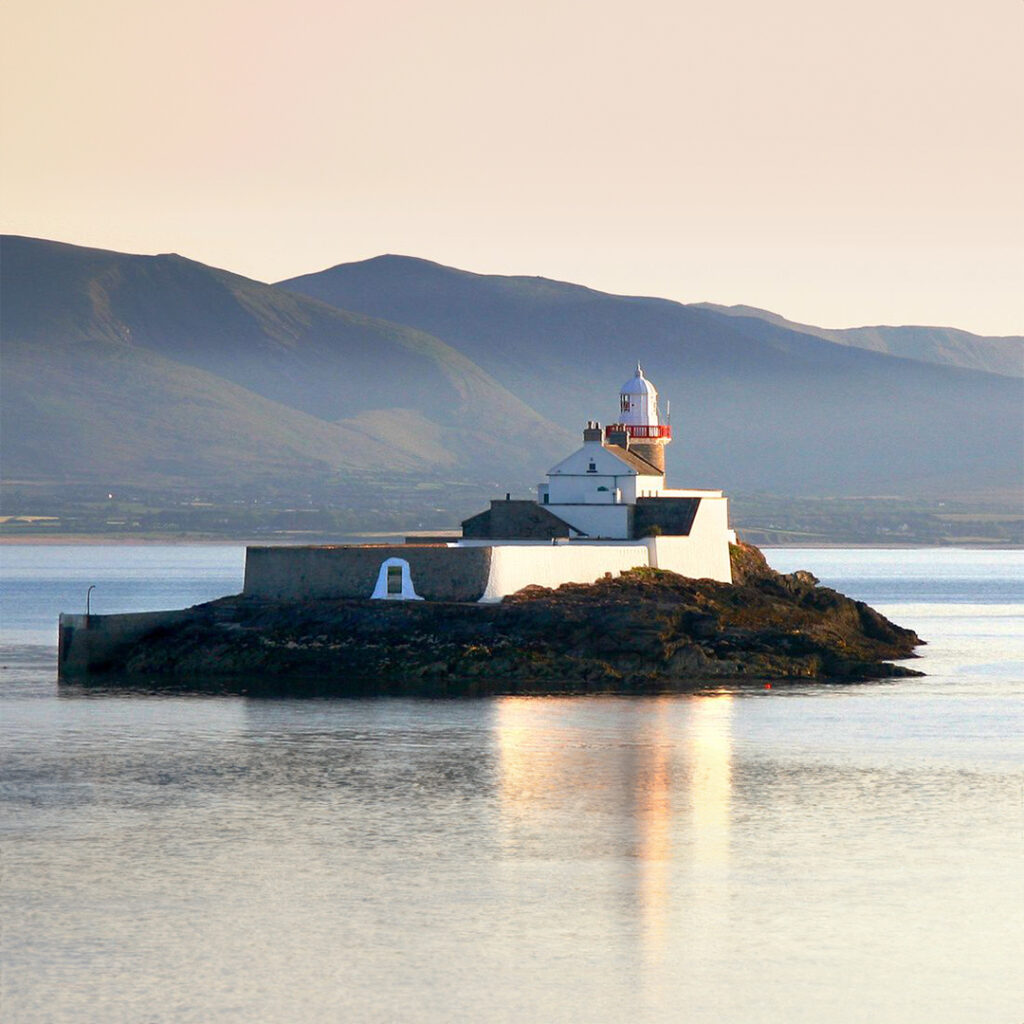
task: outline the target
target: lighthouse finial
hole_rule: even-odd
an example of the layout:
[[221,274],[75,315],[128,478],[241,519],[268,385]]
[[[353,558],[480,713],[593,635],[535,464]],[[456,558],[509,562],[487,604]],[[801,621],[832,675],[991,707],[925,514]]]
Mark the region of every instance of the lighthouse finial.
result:
[[643,377],[643,373],[641,364],[638,359],[635,376],[638,377]]

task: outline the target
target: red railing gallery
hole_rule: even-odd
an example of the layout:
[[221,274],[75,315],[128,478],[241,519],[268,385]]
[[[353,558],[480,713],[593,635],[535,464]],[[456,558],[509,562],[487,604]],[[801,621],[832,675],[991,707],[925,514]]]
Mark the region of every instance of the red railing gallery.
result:
[[667,425],[630,425],[612,424],[605,427],[605,433],[606,439],[610,433],[625,431],[633,439],[671,438],[671,426]]

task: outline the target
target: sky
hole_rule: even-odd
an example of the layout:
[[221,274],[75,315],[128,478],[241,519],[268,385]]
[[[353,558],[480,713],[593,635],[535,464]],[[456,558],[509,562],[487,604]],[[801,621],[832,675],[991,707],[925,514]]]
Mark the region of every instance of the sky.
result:
[[268,282],[387,252],[418,256],[477,272],[540,275],[621,293],[764,307],[800,321],[831,327],[884,323],[943,324],[986,334],[1024,333],[1024,0],[779,0],[771,4],[749,0],[516,0],[372,0],[5,0],[0,6],[0,228],[10,232],[132,252],[174,252]]

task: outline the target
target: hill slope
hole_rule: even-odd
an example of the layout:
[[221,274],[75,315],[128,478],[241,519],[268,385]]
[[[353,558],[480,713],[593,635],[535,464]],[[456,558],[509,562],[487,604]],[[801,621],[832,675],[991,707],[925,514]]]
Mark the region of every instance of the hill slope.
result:
[[4,475],[21,478],[72,472],[67,453],[74,447],[73,470],[79,479],[108,479],[116,466],[142,483],[198,474],[196,481],[230,484],[283,471],[291,477],[349,468],[385,475],[397,471],[474,477],[503,464],[511,476],[534,479],[536,452],[554,459],[569,439],[452,347],[418,330],[351,313],[176,256],[134,256],[26,238],[2,239],[2,332],[4,344],[5,434]]
[[667,460],[675,483],[794,494],[906,494],[1020,490],[1024,483],[1021,449],[1021,380],[902,358],[828,341],[782,325],[652,298],[614,296],[546,279],[478,275],[413,258],[384,256],[285,281],[278,286],[343,307],[407,323],[440,336],[541,412],[568,427],[594,416],[606,421],[615,416],[615,391],[638,357],[672,407],[675,438]]
[[189,489],[221,482],[229,486],[273,480],[279,486],[348,469],[365,470],[383,458],[393,459],[397,471],[426,470],[425,460],[357,433],[349,427],[328,423],[264,398],[206,372],[172,362],[152,352],[106,340],[49,343],[42,352],[34,343],[4,342],[2,424],[5,478],[50,479],[68,483],[102,482],[106,486],[140,485]]
[[702,303],[696,307],[731,316],[763,321],[839,344],[852,346],[905,358],[1017,377],[1024,376],[1024,336],[984,337],[953,328],[926,326],[876,326],[842,329],[828,329],[794,322],[772,312],[742,305],[730,306]]

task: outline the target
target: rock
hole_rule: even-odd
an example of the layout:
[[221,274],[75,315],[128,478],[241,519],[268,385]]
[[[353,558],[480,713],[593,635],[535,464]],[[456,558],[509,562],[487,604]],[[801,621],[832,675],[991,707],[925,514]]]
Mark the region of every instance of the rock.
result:
[[589,584],[566,584],[554,590],[532,585],[494,605],[356,600],[279,604],[233,597],[197,607],[188,622],[148,637],[129,651],[121,668],[127,681],[160,677],[183,683],[235,689],[242,678],[249,693],[305,689],[318,693],[385,693],[448,696],[493,693],[634,692],[684,691],[728,680],[849,680],[921,674],[887,662],[912,656],[920,638],[865,605],[822,586],[808,571],[783,575],[773,572],[758,549],[740,543],[732,547],[734,585],[690,578],[643,567]]

